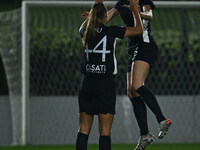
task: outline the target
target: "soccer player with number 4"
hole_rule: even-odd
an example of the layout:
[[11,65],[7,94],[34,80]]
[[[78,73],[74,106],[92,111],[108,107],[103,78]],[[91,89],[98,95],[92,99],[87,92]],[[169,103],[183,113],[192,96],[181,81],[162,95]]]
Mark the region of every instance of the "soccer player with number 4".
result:
[[[127,92],[128,96],[132,103],[134,112],[138,125],[140,129],[140,135],[137,146],[134,150],[143,150],[151,143],[155,140],[154,136],[150,133],[149,133],[147,121],[147,115],[146,104],[150,109],[154,113],[159,124],[159,131],[158,138],[160,139],[164,138],[168,131],[172,123],[170,119],[165,118],[156,99],[156,98],[152,91],[145,86],[144,83],[150,69],[154,64],[157,58],[158,52],[158,48],[156,43],[150,33],[151,32],[150,23],[151,19],[152,21],[153,15],[152,10],[156,8],[152,0],[138,0],[139,6],[139,12],[142,19],[144,31],[142,35],[132,37],[128,37],[128,52],[130,56],[128,63],[127,80]],[[120,14],[121,18],[128,28],[129,27],[137,25],[137,22],[135,22],[135,17],[130,10],[123,6],[125,5],[129,5],[131,1],[127,0],[119,0],[116,4],[115,8],[111,9],[108,13],[107,20],[108,21],[118,14]],[[82,14],[83,18],[89,14],[86,12]]]
[[116,38],[122,39],[125,37],[131,37],[140,35],[143,33],[143,29],[141,20],[138,9],[139,8],[138,4],[135,0],[131,0],[130,5],[126,5],[122,6],[130,10],[131,14],[135,16],[136,26],[125,27],[113,26],[107,26],[104,24],[108,21],[107,14],[107,10],[104,5],[102,0],[96,0],[94,5],[93,5],[88,17],[81,26],[79,31],[83,41],[84,49],[83,54],[82,67],[81,71],[83,75],[80,87],[79,96],[79,113],[80,111],[79,120],[79,131],[77,137],[76,146],[76,150],[86,150],[87,148],[88,137],[92,126],[93,120],[94,115],[98,115],[99,123],[99,131],[100,135],[99,142],[99,150],[111,150],[111,130],[115,112],[116,97],[115,84],[115,76],[117,73],[117,63],[115,55],[115,50]]

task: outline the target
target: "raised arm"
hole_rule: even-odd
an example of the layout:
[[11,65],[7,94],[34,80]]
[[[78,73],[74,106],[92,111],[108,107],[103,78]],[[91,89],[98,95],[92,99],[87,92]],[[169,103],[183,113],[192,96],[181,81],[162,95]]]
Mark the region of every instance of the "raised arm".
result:
[[109,12],[108,10],[107,17],[107,22],[108,22],[113,18],[118,15],[118,12],[116,8],[112,8]]
[[[117,9],[113,8],[107,13],[107,22],[108,22],[114,17],[118,14],[118,13]],[[100,2],[101,3],[105,2],[103,1],[105,0],[95,0],[96,3]]]
[[132,11],[133,15],[133,19],[135,15],[136,26],[134,27],[135,26],[131,27],[127,27],[126,30],[126,31],[124,36],[126,37],[130,37],[140,35],[143,33],[143,27],[140,16],[138,9],[139,7],[138,2],[135,0],[130,0],[130,5],[128,6],[126,5],[124,6],[128,8]]
[[152,21],[153,15],[152,9],[150,5],[146,5],[144,6],[143,7],[143,12],[140,12],[141,19],[142,18],[150,21],[151,19]]
[[79,32],[82,36],[83,35],[84,29],[84,27],[87,25],[88,17],[82,24],[79,29]]
[[[109,12],[108,10],[107,17],[107,21],[105,22],[108,22],[118,14],[118,12],[116,8],[112,8]],[[89,14],[89,12],[85,12],[81,14],[82,17],[86,19],[88,18]]]

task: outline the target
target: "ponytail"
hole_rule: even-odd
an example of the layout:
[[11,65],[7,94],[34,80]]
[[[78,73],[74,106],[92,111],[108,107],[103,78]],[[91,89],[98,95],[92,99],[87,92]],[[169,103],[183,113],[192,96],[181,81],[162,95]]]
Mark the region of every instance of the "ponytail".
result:
[[104,17],[104,15],[107,11],[104,5],[105,4],[99,3],[95,3],[92,8],[89,14],[89,17],[87,25],[86,30],[83,37],[83,44],[86,45],[86,43],[90,42],[95,38],[96,34],[96,30],[100,25],[99,20],[102,20]]

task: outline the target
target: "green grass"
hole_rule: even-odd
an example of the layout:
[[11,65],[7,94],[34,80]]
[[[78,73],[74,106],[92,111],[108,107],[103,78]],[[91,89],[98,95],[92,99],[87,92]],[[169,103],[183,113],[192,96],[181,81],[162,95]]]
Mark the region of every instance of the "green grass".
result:
[[[200,144],[153,144],[146,148],[146,150],[200,150]],[[74,145],[71,145],[67,146],[35,146],[17,147],[0,147],[0,150],[75,150],[75,146]],[[112,150],[133,150],[134,146],[132,145],[112,145]],[[98,145],[89,145],[88,148],[88,150],[98,150]]]

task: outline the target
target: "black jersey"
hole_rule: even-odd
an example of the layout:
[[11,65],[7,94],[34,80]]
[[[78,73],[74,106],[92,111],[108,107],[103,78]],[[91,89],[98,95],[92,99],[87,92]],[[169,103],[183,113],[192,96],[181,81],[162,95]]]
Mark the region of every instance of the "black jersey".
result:
[[[96,35],[95,39],[91,42],[86,44],[85,48],[84,46],[83,60],[82,64],[81,71],[85,76],[90,76],[95,77],[93,76],[99,77],[103,77],[117,74],[117,63],[115,53],[116,38],[118,38],[123,39],[125,34],[126,28],[124,27],[114,26],[110,26],[100,25],[102,26],[97,29],[96,30]],[[86,27],[83,27],[80,31],[82,38],[86,28]]]
[[[122,19],[125,24],[129,27],[134,26],[134,21],[132,13],[128,8],[122,6],[126,4],[127,5],[131,4],[130,3],[129,0],[119,0],[116,5],[115,7],[118,11],[119,12]],[[151,42],[150,33],[151,32],[150,21],[143,19],[142,19],[144,30],[143,35],[138,36],[134,37],[129,37],[128,40],[128,48],[129,48],[141,42],[145,42],[149,43]],[[142,13],[143,11],[143,6],[146,5],[150,5],[153,11],[154,8],[155,10],[155,6],[152,0],[141,0],[139,1],[139,5],[141,8]]]

